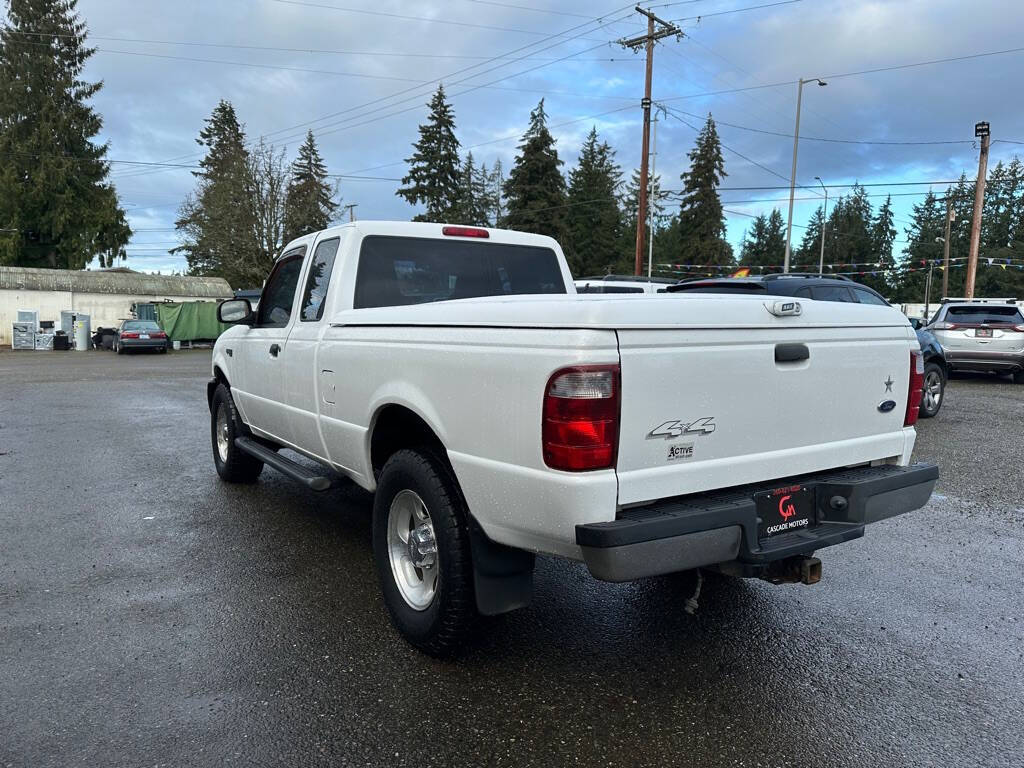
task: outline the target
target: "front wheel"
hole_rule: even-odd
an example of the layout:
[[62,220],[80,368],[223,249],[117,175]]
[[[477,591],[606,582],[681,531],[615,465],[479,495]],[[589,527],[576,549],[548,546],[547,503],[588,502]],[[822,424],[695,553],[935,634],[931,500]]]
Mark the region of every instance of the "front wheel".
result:
[[460,648],[476,617],[472,567],[465,506],[448,468],[437,458],[426,451],[400,450],[390,457],[382,471],[375,496],[372,527],[374,560],[385,602],[393,623],[408,642],[426,653],[436,656],[449,656]]
[[211,437],[215,466],[220,477],[227,482],[236,483],[254,483],[263,470],[263,463],[240,450],[235,444],[235,438],[244,434],[244,428],[236,410],[230,391],[224,384],[218,384],[211,403]]
[[945,377],[940,366],[934,363],[929,363],[925,365],[924,373],[922,399],[919,412],[921,418],[933,418],[938,412],[944,398]]

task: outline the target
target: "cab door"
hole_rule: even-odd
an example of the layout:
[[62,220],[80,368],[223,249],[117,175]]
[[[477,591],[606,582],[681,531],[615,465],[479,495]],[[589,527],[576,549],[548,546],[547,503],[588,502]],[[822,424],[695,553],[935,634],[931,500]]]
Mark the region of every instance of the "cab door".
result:
[[282,443],[293,443],[293,434],[284,401],[284,386],[285,370],[289,363],[287,340],[293,321],[298,300],[297,291],[302,270],[305,245],[286,253],[278,260],[263,288],[255,322],[238,345],[240,349],[242,374],[241,382],[233,381],[232,387],[247,424],[256,431]]
[[327,310],[329,300],[335,299],[336,288],[331,288],[332,276],[341,270],[334,265],[346,232],[335,232],[322,236],[315,245],[303,280],[298,311],[288,337],[288,364],[284,377],[284,399],[289,411],[294,446],[307,454],[325,460],[330,460],[322,439],[319,424],[319,398],[324,398],[324,403],[332,403],[332,392],[321,392],[324,381],[329,386],[333,380],[334,371],[324,371],[318,363],[319,343],[323,328],[330,320]]

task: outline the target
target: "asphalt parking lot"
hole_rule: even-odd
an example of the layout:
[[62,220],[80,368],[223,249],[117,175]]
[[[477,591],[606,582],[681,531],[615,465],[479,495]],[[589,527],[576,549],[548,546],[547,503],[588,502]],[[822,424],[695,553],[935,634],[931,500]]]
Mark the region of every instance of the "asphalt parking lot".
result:
[[1024,387],[980,375],[953,379],[939,418],[920,423],[917,456],[942,466],[936,494],[925,509],[872,527],[865,538],[823,553],[824,581],[816,586],[773,586],[760,582],[708,581],[695,618],[683,611],[689,583],[674,577],[618,586],[593,581],[581,565],[540,559],[533,607],[486,623],[475,646],[459,662],[437,662],[405,646],[387,620],[371,567],[368,497],[352,490],[313,495],[268,470],[256,487],[229,486],[218,481],[210,455],[205,390],[209,352],[126,357],[105,353],[0,353],[0,766],[378,765],[1020,766],[1024,748],[1024,438]]

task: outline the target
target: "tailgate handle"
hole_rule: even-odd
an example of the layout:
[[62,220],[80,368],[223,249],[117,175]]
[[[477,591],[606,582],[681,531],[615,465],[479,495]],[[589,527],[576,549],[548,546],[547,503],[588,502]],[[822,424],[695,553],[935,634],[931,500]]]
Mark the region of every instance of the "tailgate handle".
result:
[[779,344],[775,346],[775,363],[781,363],[797,362],[809,359],[809,350],[806,344],[798,343],[793,344]]

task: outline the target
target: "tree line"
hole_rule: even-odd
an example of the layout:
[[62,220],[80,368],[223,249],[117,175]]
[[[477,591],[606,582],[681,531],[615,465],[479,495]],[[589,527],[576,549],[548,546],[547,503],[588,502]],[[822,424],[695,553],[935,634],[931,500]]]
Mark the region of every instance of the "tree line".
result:
[[[88,104],[103,85],[82,80],[83,68],[93,53],[75,0],[8,0],[7,23],[0,32],[0,264],[80,270],[96,257],[106,267],[123,258],[132,233],[111,179],[107,144],[96,144],[103,118]],[[584,140],[574,165],[566,170],[549,127],[544,99],[532,111],[508,173],[498,159],[489,166],[460,146],[453,109],[442,86],[432,96],[396,195],[421,209],[414,219],[504,227],[549,235],[561,242],[575,276],[632,271],[637,227],[650,225],[637,219],[639,174],[633,170],[627,180],[614,150],[593,127]],[[232,104],[222,100],[204,123],[197,140],[206,152],[195,173],[196,187],[180,207],[176,223],[190,274],[225,276],[233,285],[259,285],[282,246],[296,236],[334,223],[341,199],[310,131],[290,164],[284,151],[260,140],[249,142]],[[906,220],[896,220],[890,196],[876,206],[866,188],[856,184],[826,208],[819,206],[806,225],[796,225],[792,262],[796,269],[816,270],[824,236],[824,273],[845,275],[875,288],[892,300],[923,302],[928,272],[932,273],[930,301],[940,298],[947,212],[950,216],[948,294],[963,295],[975,183],[964,176],[944,191],[927,193]],[[779,270],[785,249],[785,225],[779,209],[752,217],[735,255],[726,237],[726,219],[718,190],[727,174],[715,123],[709,114],[689,153],[679,192],[664,193],[660,177],[651,179],[654,259],[658,273],[679,278],[728,273],[740,266],[759,272]],[[977,295],[1024,295],[1024,165],[1015,158],[995,165],[989,173],[982,220]]]
[[196,141],[207,150],[198,170],[193,172],[197,180],[196,190],[185,199],[175,223],[183,244],[173,250],[186,256],[189,274],[223,276],[233,286],[259,286],[269,272],[280,249],[297,236],[323,229],[330,225],[339,206],[336,200],[338,185],[332,184],[311,130],[290,166],[286,162],[285,153],[260,139],[250,148],[233,106],[228,101],[221,101],[206,122]]

